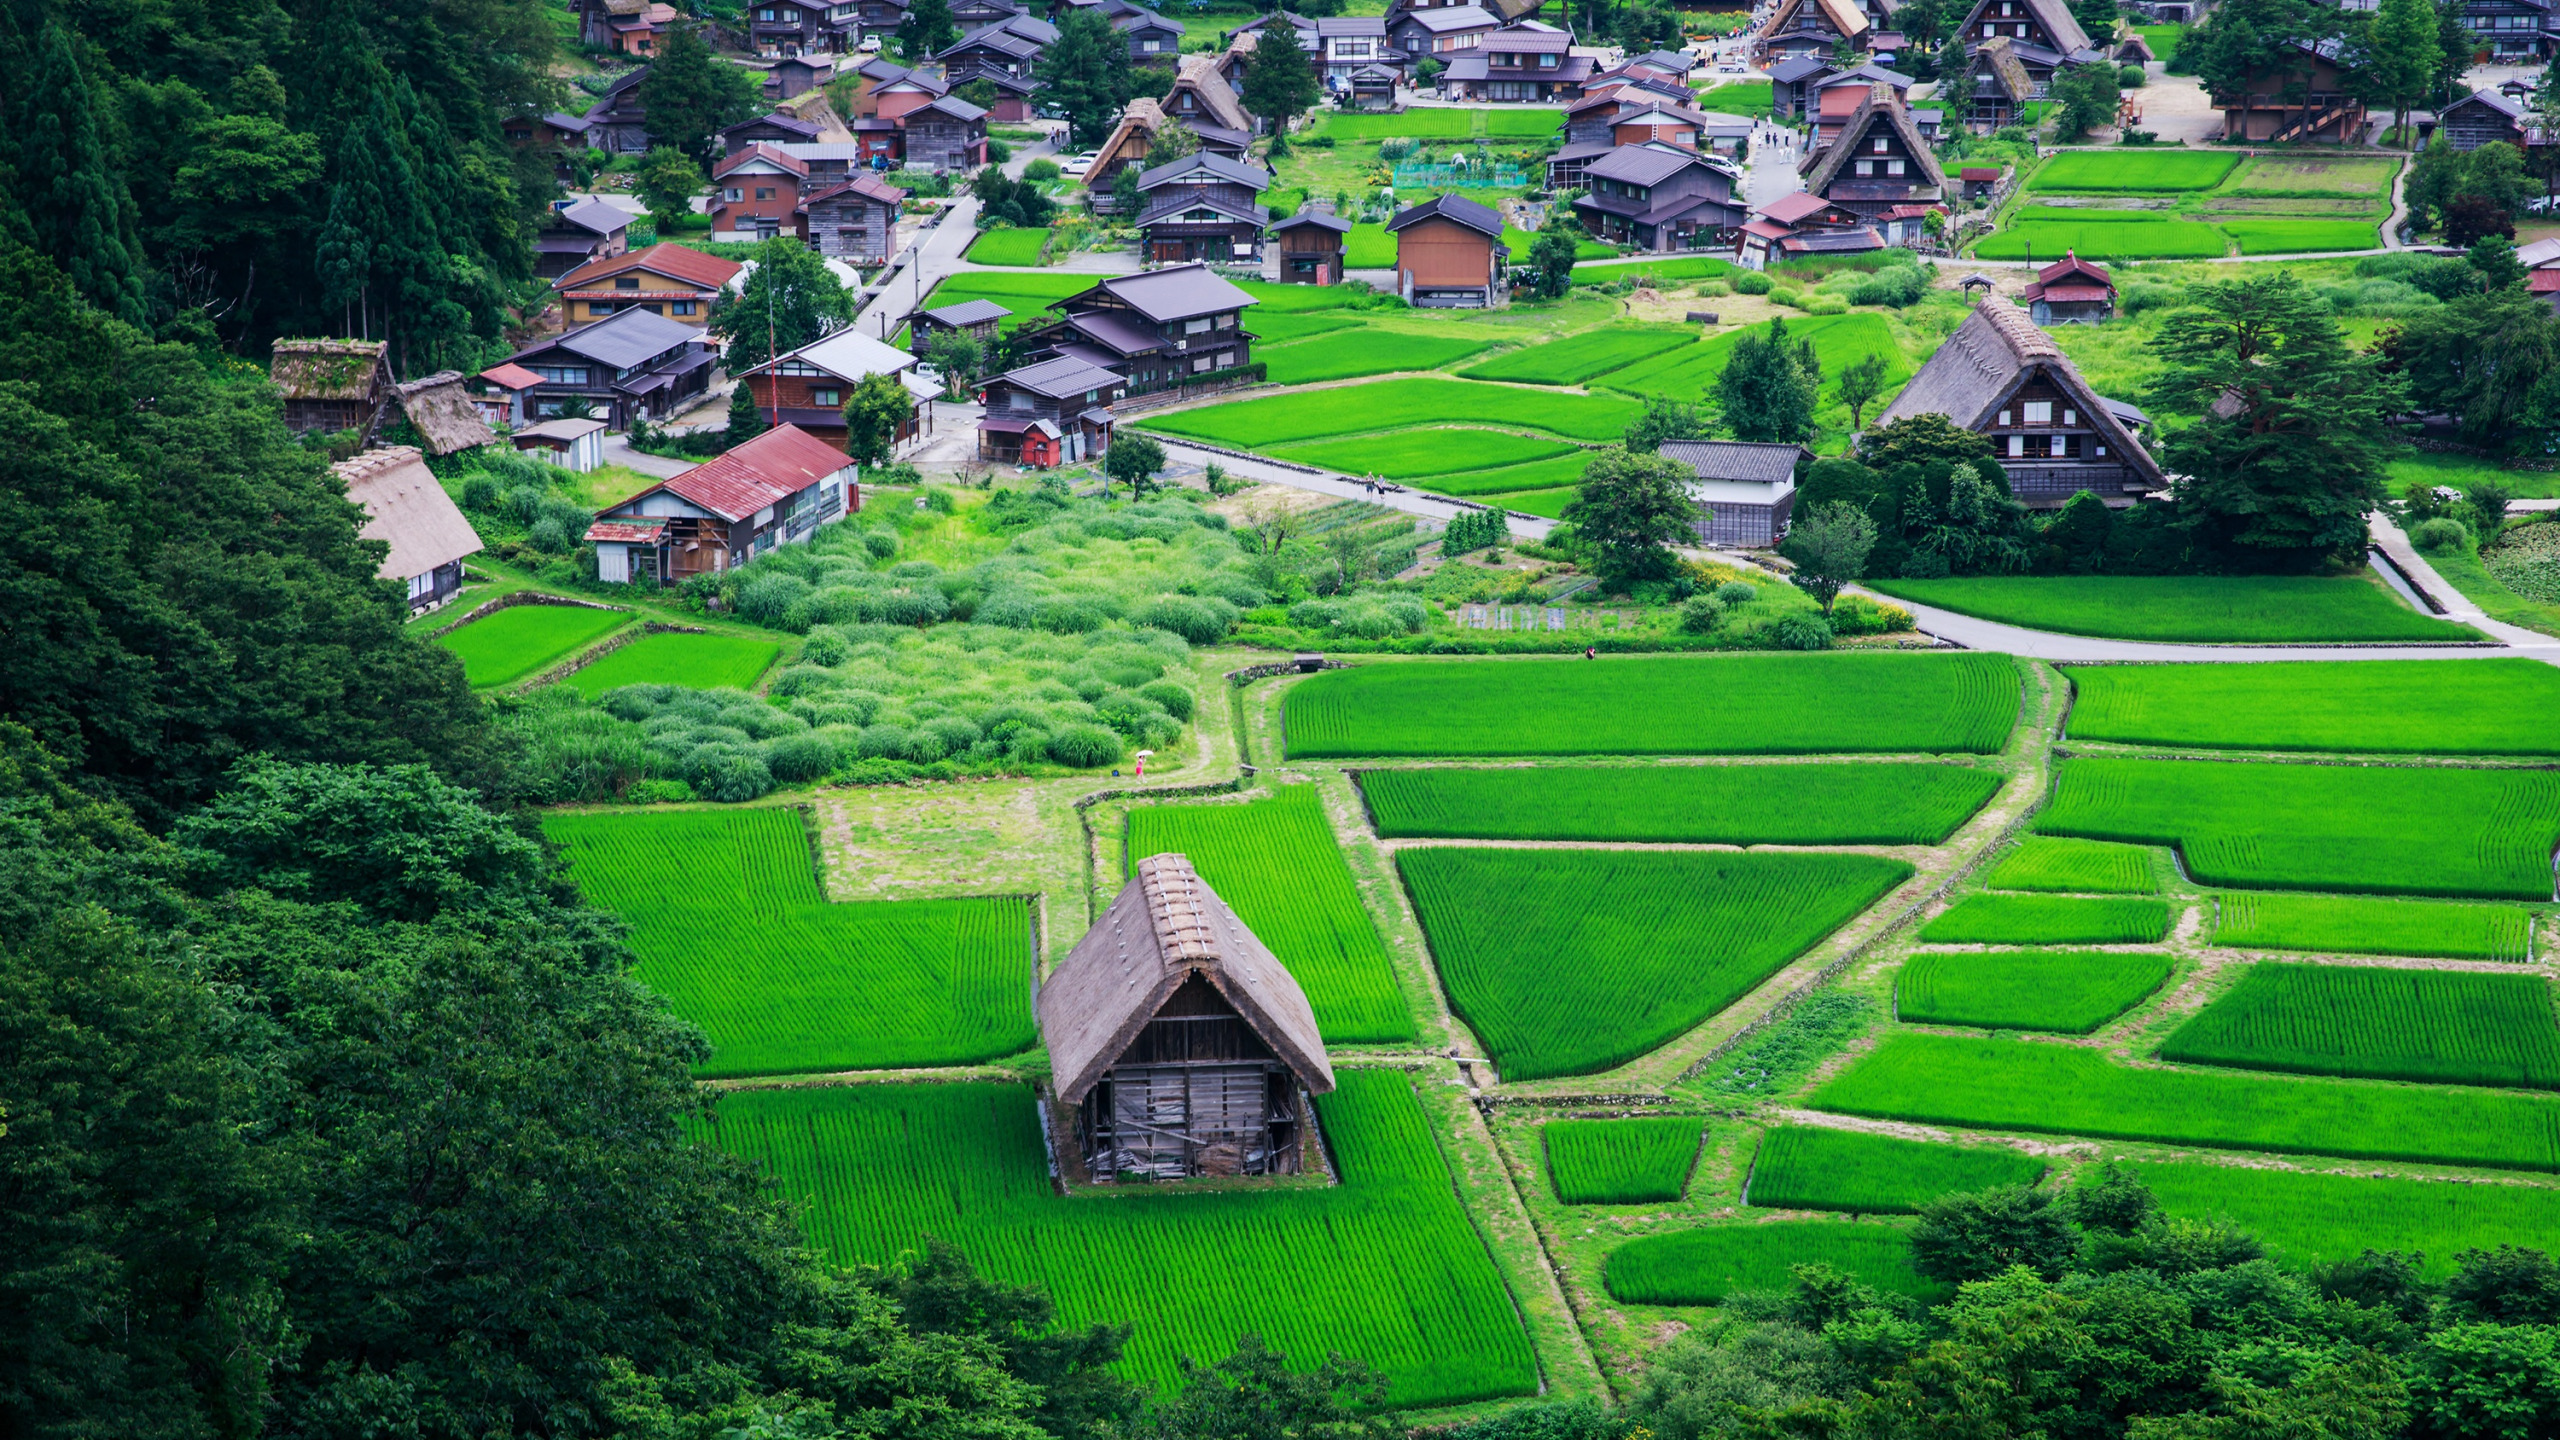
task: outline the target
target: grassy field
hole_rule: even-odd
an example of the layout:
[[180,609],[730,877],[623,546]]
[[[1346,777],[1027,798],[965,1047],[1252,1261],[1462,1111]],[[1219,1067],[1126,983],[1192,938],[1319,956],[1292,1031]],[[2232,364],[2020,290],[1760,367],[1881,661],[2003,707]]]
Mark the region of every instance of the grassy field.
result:
[[1561,518],[1564,510],[1578,495],[1578,488],[1570,486],[1521,492],[1471,492],[1489,504],[1497,504],[1508,510],[1553,519]]
[[749,636],[666,632],[642,636],[572,673],[566,681],[592,699],[615,687],[634,684],[676,684],[698,689],[750,688],[779,655],[780,645]]
[[1471,367],[1458,373],[1476,379],[1574,386],[1651,357],[1697,343],[1697,331],[1687,326],[1648,325],[1605,327],[1543,344],[1528,346]]
[[2082,1034],[2098,1028],[2157,990],[2175,968],[2172,958],[2164,954],[2059,951],[2055,952],[1920,953],[1907,960],[1896,979],[1897,1017],[1915,1023]]
[[1047,229],[1012,228],[985,231],[967,248],[964,259],[982,265],[1028,267],[1037,265],[1051,233]]
[[962,272],[942,280],[931,293],[923,308],[938,308],[984,298],[1004,306],[1013,313],[999,321],[1000,332],[1008,333],[1058,300],[1090,290],[1099,277],[1091,274],[1049,272]]
[[1390,1404],[1420,1407],[1536,1392],[1539,1371],[1510,1295],[1456,1193],[1427,1119],[1401,1071],[1342,1070],[1338,1091],[1315,1102],[1344,1183],[1334,1186],[1139,1193],[1063,1198],[1052,1192],[1034,1092],[1025,1085],[879,1085],[750,1091],[721,1095],[695,1131],[773,1176],[814,1246],[836,1265],[888,1264],[934,1237],[954,1244],[992,1278],[1046,1289],[1065,1328],[1132,1321],[1137,1328],[1121,1368],[1134,1378],[1168,1388],[1178,1379],[1177,1356],[1223,1357],[1251,1330],[1294,1359],[1341,1349],[1374,1364],[1391,1379]]
[[2560,1229],[2560,1189],[2511,1184],[2485,1184],[2344,1175],[2198,1163],[2144,1163],[2135,1169],[2173,1218],[2228,1220],[2263,1241],[2279,1261],[2299,1267],[2354,1258],[2367,1250],[2397,1250],[2412,1256],[2425,1278],[2439,1282],[2453,1274],[2459,1252],[2511,1243],[2545,1246]]
[[1561,394],[1440,377],[1413,377],[1361,386],[1354,404],[1343,393],[1311,392],[1224,403],[1153,417],[1144,428],[1247,449],[1385,428],[1446,423],[1478,423],[1497,415],[1508,426],[1545,431],[1571,439],[1598,442],[1617,440],[1642,406],[1624,398]]
[[1931,943],[2021,945],[2064,944],[2133,944],[2157,942],[2167,934],[2174,915],[2165,900],[2132,896],[2088,897],[2025,894],[2021,895],[1978,893],[1966,897],[1927,923],[1917,938]]
[[[1882,393],[1890,397],[1909,378],[1913,368],[1885,318],[1872,312],[1839,315],[1786,317],[1785,334],[1789,342],[1811,340],[1830,388],[1824,398],[1830,398],[1842,370],[1872,355],[1881,355],[1888,365]],[[1747,333],[1766,336],[1770,326],[1747,326],[1725,330],[1697,344],[1670,350],[1600,377],[1597,383],[1607,389],[1694,401],[1722,374],[1740,337]]]
[[2520,961],[2528,959],[2533,912],[2511,907],[2424,900],[2394,900],[2341,896],[2236,893],[2220,897],[2211,944],[2233,948]]
[[2381,248],[2374,222],[2327,219],[2247,218],[2224,217],[2219,226],[2236,241],[2243,256],[2348,251]]
[[1704,1122],[1695,1117],[1642,1117],[1612,1120],[1556,1120],[1541,1127],[1551,1176],[1560,1199],[1569,1204],[1618,1204],[1679,1201],[1700,1148]]
[[2037,820],[2040,832],[2180,848],[2189,873],[2204,884],[2548,901],[2552,894],[2551,854],[2560,837],[2560,773],[2544,771],[2074,758],[2061,761],[2054,799]]
[[1404,837],[1753,844],[1936,844],[1947,837],[1996,793],[2001,778],[1992,771],[1961,765],[1841,764],[1552,768],[1532,771],[1437,768],[1364,771],[1357,778],[1381,836]]
[[2240,157],[2227,153],[2164,148],[2133,150],[2079,150],[2062,152],[2034,173],[2027,186],[2030,192],[2109,194],[2198,192],[2212,189],[2232,172]]
[[1579,284],[1611,279],[1621,276],[1643,276],[1657,280],[1689,280],[1719,277],[1734,273],[1738,268],[1732,261],[1714,256],[1693,254],[1674,257],[1649,257],[1618,263],[1580,263],[1575,268],[1575,281]]
[[2105,219],[2072,212],[2065,218],[2057,218],[2053,207],[2029,207],[2020,212],[2022,218],[1977,243],[1974,253],[1984,259],[2058,259],[2068,250],[2092,260],[2187,259],[2220,257],[2228,253],[2229,243],[2216,227],[2200,221],[2169,219]]
[[2484,638],[2475,630],[2416,612],[2382,587],[2357,577],[2074,576],[2070,577],[1972,577],[1931,580],[1888,579],[1862,582],[1883,593],[1971,616],[2032,629],[2118,639],[2200,643],[2396,641],[2468,642]]
[[438,642],[462,658],[469,683],[476,688],[503,685],[525,678],[564,658],[635,618],[629,611],[521,602],[490,614],[441,637]]
[[1438,493],[1471,497],[1575,487],[1590,462],[1591,451],[1578,448],[1554,458],[1490,469],[1416,477],[1422,487]]
[[1578,466],[1587,463],[1580,448],[1563,441],[1528,437],[1495,430],[1455,427],[1420,429],[1274,448],[1271,453],[1281,458],[1353,474],[1372,474],[1398,480],[1423,480],[1454,470],[1488,469],[1568,457]]
[[2003,655],[1860,654],[1669,657],[1368,665],[1321,673],[1291,689],[1284,708],[1289,759],[1376,755],[1775,754],[1908,752],[1997,753],[2015,722],[2021,685],[2015,662]]
[[1738,1292],[1787,1290],[1793,1283],[1791,1266],[1822,1263],[1882,1290],[1935,1302],[1947,1298],[1948,1289],[1919,1275],[1912,1267],[1907,1231],[1899,1227],[1831,1221],[1774,1221],[1683,1230],[1641,1237],[1608,1253],[1603,1282],[1610,1295],[1622,1302],[1663,1305],[1713,1305]]
[[1363,324],[1357,317],[1339,312],[1324,311],[1260,313],[1258,305],[1243,324],[1259,340],[1279,344],[1351,328]]
[[1317,787],[1299,784],[1244,804],[1153,805],[1135,808],[1129,814],[1127,856],[1131,863],[1157,853],[1183,852],[1206,881],[1286,966],[1305,990],[1325,1039],[1337,1043],[1393,1042],[1413,1038],[1414,1026],[1385,949],[1324,813]]
[[2454,454],[2416,453],[2388,463],[2389,488],[2396,494],[2412,481],[2422,481],[2430,485],[2449,485],[2463,490],[2467,494],[2481,483],[2494,483],[2518,498],[2549,497],[2560,493],[2560,471],[2535,471],[2512,469],[2496,461]]
[[1301,384],[1395,372],[1435,370],[1484,350],[1502,337],[1485,332],[1434,334],[1365,326],[1256,351],[1254,358],[1267,364],[1267,378],[1274,384]]
[[1942,1195],[1971,1193],[2003,1185],[2035,1185],[2048,1167],[2041,1161],[2005,1147],[1963,1148],[1817,1126],[1788,1126],[1767,1131],[1751,1168],[1745,1201],[1755,1207],[1883,1214],[1911,1214]]
[[1342,142],[1374,142],[1403,135],[1427,139],[1457,139],[1480,133],[1499,139],[1535,139],[1555,134],[1563,124],[1561,109],[1471,109],[1437,107],[1417,108],[1395,114],[1330,114],[1324,117],[1321,133]]
[[1730,1005],[1913,873],[1903,862],[1867,855],[1421,848],[1401,850],[1396,858],[1452,1002],[1508,1081],[1591,1073],[1621,1065],[1667,1042]]
[[1748,117],[1765,117],[1773,115],[1775,108],[1773,86],[1769,81],[1734,81],[1699,92],[1690,108],[1703,112],[1741,115]]
[[1988,889],[2101,894],[2151,894],[2158,889],[2149,852],[2143,848],[2066,838],[2027,836],[2003,858],[1984,881]]
[[2234,1149],[2545,1171],[2560,1170],[2560,1097],[2505,1091],[2118,1065],[2101,1052],[2075,1046],[1906,1032],[1893,1035],[1805,1101],[1813,1109],[1913,1122]]
[[2176,24],[2144,24],[2131,27],[2143,36],[2154,57],[2165,64],[2173,59],[2179,45],[2183,26]]
[[2560,669],[2522,657],[2459,661],[2391,661],[2064,667],[2075,691],[2068,732],[2075,739],[2201,748],[2496,755],[2560,755]]
[[2388,158],[2328,158],[2297,154],[2263,154],[2253,156],[2219,188],[2225,195],[2254,195],[2272,198],[2380,198],[2387,193],[2400,164]]
[[1019,1052],[1037,1042],[1029,1003],[1034,965],[1029,904],[1022,897],[855,904],[828,903],[818,885],[801,813],[790,807],[646,813],[554,812],[543,823],[583,893],[629,925],[637,978],[666,996],[675,1012],[702,1027],[714,1051],[697,1073],[707,1078],[977,1062]]
[[2237,985],[2178,1027],[2160,1047],[2163,1060],[2311,1074],[2443,1083],[2560,1089],[2560,1024],[2555,1024],[2549,982],[2540,976],[2362,966],[2327,966],[2266,962],[2249,966]]

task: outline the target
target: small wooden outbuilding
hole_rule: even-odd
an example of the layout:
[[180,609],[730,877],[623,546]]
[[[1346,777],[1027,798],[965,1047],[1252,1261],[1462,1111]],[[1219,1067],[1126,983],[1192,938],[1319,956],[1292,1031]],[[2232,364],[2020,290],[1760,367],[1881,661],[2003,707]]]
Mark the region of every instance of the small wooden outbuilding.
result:
[[283,397],[283,423],[297,433],[356,431],[361,447],[370,445],[393,389],[386,342],[337,338],[281,339],[272,346],[270,375]]
[[1072,1125],[1076,1154],[1093,1181],[1300,1173],[1318,1163],[1312,1095],[1330,1093],[1335,1083],[1310,1005],[1293,977],[1180,854],[1145,858],[1096,924],[1048,978],[1037,996],[1037,1016],[1051,1058],[1053,1095]]

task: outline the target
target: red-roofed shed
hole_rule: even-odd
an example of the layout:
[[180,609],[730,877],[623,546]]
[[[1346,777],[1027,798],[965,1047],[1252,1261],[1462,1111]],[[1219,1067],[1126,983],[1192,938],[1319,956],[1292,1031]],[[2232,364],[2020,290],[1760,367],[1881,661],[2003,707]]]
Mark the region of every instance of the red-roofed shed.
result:
[[2047,326],[2063,323],[2101,323],[2112,317],[2116,294],[2110,275],[2102,266],[2078,260],[2075,252],[2067,252],[2065,258],[2040,269],[2036,280],[2020,293],[2036,325]]

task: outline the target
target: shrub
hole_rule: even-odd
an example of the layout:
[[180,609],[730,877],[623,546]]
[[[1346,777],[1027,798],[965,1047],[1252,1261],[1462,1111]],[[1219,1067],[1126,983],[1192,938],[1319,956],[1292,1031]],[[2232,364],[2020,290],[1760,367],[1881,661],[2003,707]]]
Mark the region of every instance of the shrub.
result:
[[1195,707],[1194,695],[1187,688],[1170,681],[1156,681],[1140,687],[1137,692],[1154,702],[1178,721],[1188,722],[1193,718]]
[[694,797],[691,786],[679,779],[650,779],[640,781],[631,786],[625,798],[635,804],[690,802]]
[[1098,725],[1075,723],[1063,727],[1049,738],[1047,749],[1050,758],[1060,764],[1076,768],[1097,768],[1117,761],[1122,753],[1121,741],[1113,732]]
[[1736,580],[1719,584],[1711,594],[1715,600],[1728,607],[1748,604],[1759,598],[1759,588],[1747,582]]
[[1803,307],[1810,315],[1836,315],[1848,313],[1849,304],[1836,296],[1818,295],[1808,299]]
[[2120,304],[2127,315],[2137,315],[2153,308],[2175,306],[2182,298],[2177,288],[2154,282],[2139,282],[2125,288],[2121,293]]
[[1224,599],[1166,593],[1142,603],[1129,617],[1138,626],[1169,631],[1195,644],[1210,644],[1223,637],[1234,626],[1238,608]]
[[1905,308],[1919,301],[1927,293],[1929,286],[1928,276],[1918,268],[1910,266],[1893,266],[1868,274],[1842,273],[1855,277],[1845,290],[1845,297],[1851,304]]
[[694,789],[705,798],[724,803],[737,803],[755,799],[771,790],[774,778],[764,759],[745,751],[730,750],[710,754],[709,762],[701,766],[691,778]]
[[946,754],[960,754],[977,745],[983,737],[980,727],[965,717],[957,715],[942,715],[926,721],[920,728],[920,733],[932,737]]
[[462,504],[465,508],[482,512],[493,512],[502,500],[503,490],[498,480],[486,473],[474,473],[463,482]]
[[764,763],[774,778],[785,783],[804,783],[822,778],[834,768],[836,761],[835,747],[826,740],[815,735],[803,733],[784,737],[767,743],[764,754]]
[[1056,162],[1044,157],[1034,159],[1028,162],[1023,171],[1022,178],[1028,181],[1039,182],[1060,178],[1062,171]]
[[1720,298],[1734,294],[1734,286],[1721,281],[1707,281],[1696,287],[1697,294],[1702,298]]
[[799,576],[768,569],[758,569],[740,586],[737,601],[739,614],[759,624],[779,627],[794,607],[810,597],[813,587]]
[[825,667],[840,666],[849,655],[849,648],[841,636],[831,631],[812,631],[803,645],[800,658],[804,663]]
[[545,516],[534,524],[528,535],[528,543],[538,550],[548,553],[559,553],[567,551],[571,546],[568,533],[556,518]]
[[1771,643],[1778,649],[1809,651],[1829,649],[1833,641],[1833,629],[1822,618],[1812,615],[1789,615],[1776,623],[1769,632]]
[[1765,275],[1758,272],[1743,272],[1734,276],[1731,283],[1737,293],[1749,295],[1765,295],[1771,293],[1775,283]]
[[1867,635],[1909,631],[1915,623],[1910,613],[1900,607],[1881,604],[1864,596],[1842,596],[1836,603],[1829,619],[1829,625],[1834,635]]
[[887,560],[893,558],[899,551],[899,540],[893,529],[881,528],[869,530],[864,534],[862,543],[867,552],[876,560]]
[[1767,296],[1773,304],[1794,308],[1803,308],[1805,304],[1804,296],[1796,287],[1785,285],[1773,285]]
[[2471,529],[2460,521],[2449,517],[2440,517],[2422,522],[2415,529],[2411,539],[2419,549],[2430,551],[2447,551],[2471,548],[2473,541]]
[[865,759],[900,759],[909,748],[910,734],[904,727],[886,723],[865,728],[862,732],[856,749],[859,757]]
[[2140,63],[2129,63],[2122,66],[2119,71],[2119,86],[2124,89],[2139,88],[2147,84],[2147,73]]

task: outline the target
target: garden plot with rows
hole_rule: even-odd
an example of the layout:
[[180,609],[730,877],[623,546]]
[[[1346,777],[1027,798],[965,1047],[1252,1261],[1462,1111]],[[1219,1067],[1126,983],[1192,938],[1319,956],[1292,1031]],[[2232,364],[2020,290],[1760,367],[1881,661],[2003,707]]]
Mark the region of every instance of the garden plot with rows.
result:
[[2052,261],[2072,250],[2086,260],[2121,261],[2328,253],[2378,248],[2400,160],[2392,157],[2354,156],[2331,157],[2300,153],[2245,155],[2230,152],[2134,148],[2062,151],[2033,172],[2002,214],[1998,231],[1977,243],[1973,253],[1987,259]]

